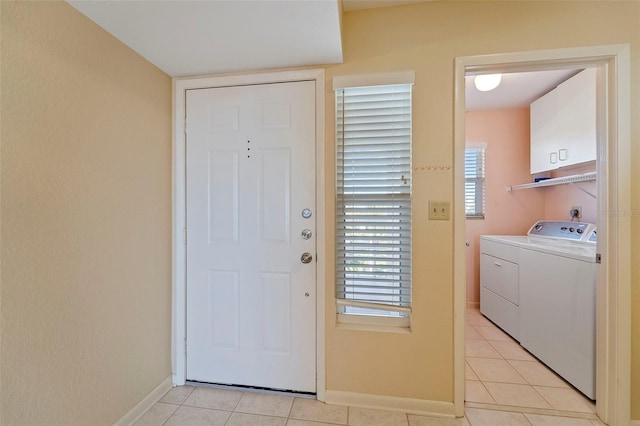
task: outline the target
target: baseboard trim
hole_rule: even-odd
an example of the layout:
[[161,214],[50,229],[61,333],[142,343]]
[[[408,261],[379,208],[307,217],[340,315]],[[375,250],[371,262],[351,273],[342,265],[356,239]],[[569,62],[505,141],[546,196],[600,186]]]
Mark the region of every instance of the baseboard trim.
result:
[[128,426],[133,424],[141,417],[172,388],[173,383],[171,375],[162,382],[127,413],[117,422],[116,421],[115,426]]
[[403,412],[413,414],[427,415],[449,417],[455,417],[455,411],[453,402],[446,402],[387,396],[340,391],[325,390],[325,403],[330,404],[364,408]]
[[479,309],[480,305],[480,302],[473,302],[467,301],[466,304],[467,308],[470,308]]

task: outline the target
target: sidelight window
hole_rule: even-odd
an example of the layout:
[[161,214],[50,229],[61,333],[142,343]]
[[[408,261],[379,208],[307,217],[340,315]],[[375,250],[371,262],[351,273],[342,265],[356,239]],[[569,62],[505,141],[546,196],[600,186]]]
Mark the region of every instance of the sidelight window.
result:
[[411,310],[411,142],[412,135],[411,83],[336,89],[336,166],[336,296],[339,320],[346,321],[362,316],[386,318],[383,323],[395,322],[400,325],[407,325]]

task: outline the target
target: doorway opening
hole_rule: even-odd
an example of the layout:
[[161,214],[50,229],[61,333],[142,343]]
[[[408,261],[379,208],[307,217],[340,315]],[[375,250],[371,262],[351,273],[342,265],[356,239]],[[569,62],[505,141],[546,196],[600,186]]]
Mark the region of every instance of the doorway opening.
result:
[[454,335],[454,401],[457,416],[464,414],[464,384],[465,370],[464,347],[464,321],[466,306],[466,273],[464,195],[465,103],[465,76],[470,75],[592,68],[597,68],[597,124],[598,158],[596,162],[598,198],[597,202],[598,252],[603,259],[597,270],[596,335],[596,412],[603,421],[614,424],[625,424],[629,422],[630,410],[630,373],[629,369],[630,349],[630,311],[624,302],[630,295],[630,220],[611,212],[630,211],[629,153],[630,149],[630,92],[629,45],[616,45],[490,55],[457,58],[455,65],[455,103],[454,202],[455,207],[454,238],[454,310],[455,314]]

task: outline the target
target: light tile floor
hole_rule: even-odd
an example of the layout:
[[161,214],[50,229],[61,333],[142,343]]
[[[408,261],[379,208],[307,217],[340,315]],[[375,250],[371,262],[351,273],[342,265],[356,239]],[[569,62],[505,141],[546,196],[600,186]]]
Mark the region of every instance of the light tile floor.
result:
[[[595,403],[587,398],[524,349],[513,339],[480,313],[479,309],[468,308],[466,314],[465,348],[466,352],[466,375],[465,398],[467,410],[473,408],[494,409],[524,413],[530,424],[531,417],[539,420],[536,416],[549,414],[572,417],[588,421],[592,420],[597,422]],[[590,424],[588,423],[571,423],[566,424]]]
[[137,421],[135,425],[192,426],[206,425],[243,426],[321,426],[342,425],[365,426],[568,426],[603,426],[595,414],[595,405],[538,361],[475,309],[468,309],[466,329],[466,388],[465,417],[459,419],[330,405],[311,399],[288,396],[204,387],[182,386],[171,390]]
[[204,387],[182,386],[171,389],[167,394],[136,422],[136,426],[143,425],[186,426],[215,425],[226,426],[329,426],[342,425],[365,426],[513,426],[521,425],[532,426],[600,426],[604,425],[592,414],[568,413],[536,410],[532,408],[521,410],[496,405],[492,407],[466,406],[465,417],[456,419],[443,417],[415,415],[405,413],[329,405],[315,400],[288,396]]

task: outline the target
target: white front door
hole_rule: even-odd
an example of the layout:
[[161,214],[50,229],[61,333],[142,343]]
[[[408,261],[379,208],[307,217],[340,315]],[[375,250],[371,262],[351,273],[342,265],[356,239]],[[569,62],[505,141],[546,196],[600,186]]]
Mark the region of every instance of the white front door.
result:
[[[187,269],[187,380],[310,392],[316,392],[316,346],[315,125],[315,83],[311,81],[189,90],[186,95]],[[301,261],[304,252],[314,257],[308,264]],[[311,217],[302,217],[306,208]]]

